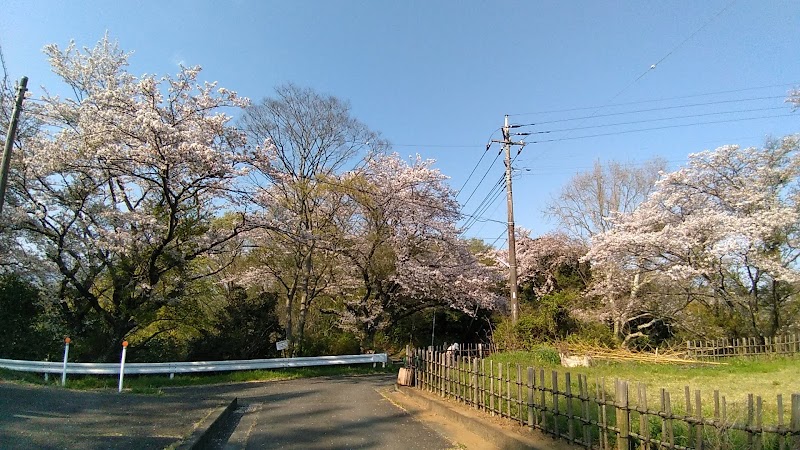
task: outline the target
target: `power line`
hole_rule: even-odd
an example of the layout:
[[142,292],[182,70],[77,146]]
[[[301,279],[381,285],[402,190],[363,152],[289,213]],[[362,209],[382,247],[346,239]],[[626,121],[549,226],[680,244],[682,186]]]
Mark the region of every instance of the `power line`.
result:
[[[607,105],[612,103],[617,98],[625,92],[661,63],[665,60],[717,18],[734,4],[736,0],[732,0],[723,8],[689,35],[689,36],[679,43],[656,62],[629,83],[604,103]],[[582,126],[586,121],[597,116],[597,113],[602,110],[606,106],[600,106],[593,111],[590,115],[582,119],[583,121],[577,126]],[[561,139],[559,140],[565,140],[569,139],[569,135]],[[550,140],[546,142],[554,142],[557,140]]]
[[469,175],[462,185],[456,195],[456,199],[458,196],[467,184],[477,169],[480,165],[488,151],[491,144],[491,139],[494,134],[497,130],[494,130],[490,135],[487,141],[486,150],[482,154],[477,164],[473,168]]
[[636,101],[611,104],[590,106],[551,110],[521,113],[509,114],[509,116],[519,116],[532,115],[547,114],[585,110],[590,110],[598,108],[611,107],[626,106],[649,103],[653,103],[692,98],[742,92],[748,91],[759,90],[778,87],[790,87],[795,86],[799,83],[784,83],[755,87],[710,92],[663,98]]
[[492,162],[489,166],[479,182],[470,194],[466,201],[465,200],[464,205],[466,205],[474,195],[477,190],[483,182],[496,162],[500,155],[500,153],[498,153],[494,160]]
[[[649,73],[681,47],[716,19],[734,4],[736,0],[733,0],[693,32],[686,38],[678,44],[655,63],[652,65],[618,92],[606,102],[607,104],[612,102]],[[595,113],[604,108],[604,106],[596,109]],[[596,114],[592,114],[593,117]]]
[[786,95],[778,96],[754,97],[742,99],[735,99],[721,100],[709,102],[694,103],[642,109],[617,112],[576,117],[544,121],[540,121],[535,123],[517,125],[516,127],[522,127],[581,120],[585,120],[593,118],[609,117],[647,112],[652,112],[705,106],[764,100],[784,99]]
[[[488,209],[488,206],[484,206],[488,203],[490,205],[502,191],[503,187],[503,178],[501,177],[492,187],[487,194],[479,204],[472,212],[472,216],[481,216],[485,209]],[[474,220],[473,223],[468,223],[463,226],[467,229],[474,224]],[[490,201],[490,197],[492,200]]]
[[[480,203],[475,209],[472,214],[481,218],[491,205],[493,205],[503,192],[504,181],[504,176],[501,176],[500,178],[490,190]],[[464,226],[464,232],[474,225],[474,221],[471,223],[467,222]],[[512,165],[516,161],[520,154],[518,151],[511,162]]]
[[790,113],[791,114],[761,116],[757,117],[751,117],[725,120],[701,122],[688,124],[667,125],[665,126],[645,128],[605,133],[601,133],[574,137],[568,136],[561,138],[549,139],[547,140],[531,141],[527,144],[536,144],[561,141],[583,139],[595,137],[607,136],[639,132],[675,128],[724,123],[737,122],[751,120],[755,120],[771,118],[788,117],[795,115]]
[[739,110],[712,112],[708,113],[696,114],[658,118],[623,122],[568,128],[539,131],[527,133],[515,133],[515,135],[523,136],[554,133],[587,129],[611,127],[615,126],[654,122],[681,119],[703,117],[719,115],[743,113],[778,110],[786,109],[786,106],[780,106],[776,107],[743,109]]
[[507,233],[504,230],[502,233],[493,240],[491,244],[488,245],[493,246],[494,246],[495,243]]

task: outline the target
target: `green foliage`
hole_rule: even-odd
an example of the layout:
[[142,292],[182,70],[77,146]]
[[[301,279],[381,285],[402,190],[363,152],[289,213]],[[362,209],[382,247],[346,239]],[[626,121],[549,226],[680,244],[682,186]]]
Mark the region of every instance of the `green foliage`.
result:
[[345,355],[360,354],[360,346],[357,337],[351,333],[341,333],[332,339],[328,346],[329,350],[326,354],[333,355]]
[[306,335],[298,350],[298,356],[342,355],[360,354],[361,350],[359,338],[354,333],[333,328],[329,328],[324,332],[319,332],[319,330],[310,330],[311,332]]
[[617,346],[618,342],[612,330],[607,324],[598,322],[580,322],[575,332],[566,337],[566,342],[570,344],[575,344],[588,345],[594,347],[604,347],[613,348]]
[[192,341],[189,346],[188,359],[195,360],[255,359],[275,357],[279,355],[274,343],[282,338],[283,331],[276,312],[277,295],[261,291],[251,295],[243,287],[233,286],[228,294],[228,304],[217,314],[216,327],[212,330],[201,330],[201,337]]
[[514,326],[508,318],[502,321],[494,331],[493,336],[494,342],[499,348],[507,350],[532,350],[542,343],[551,343],[564,339],[571,333],[578,330],[578,322],[569,315],[569,306],[577,299],[577,293],[569,290],[546,295],[532,304],[523,304],[520,313],[518,323]]
[[147,340],[146,344],[133,346],[129,348],[127,359],[131,362],[153,362],[182,361],[186,360],[190,341],[177,335],[177,333],[164,333]]
[[0,357],[11,359],[37,360],[55,357],[61,350],[61,340],[63,336],[59,334],[59,328],[57,323],[49,312],[46,305],[40,297],[38,289],[32,284],[13,274],[0,275],[0,317],[2,317],[3,335],[0,341]]
[[489,311],[479,309],[472,315],[459,311],[443,308],[430,308],[415,313],[396,321],[395,325],[385,331],[385,338],[395,349],[402,349],[407,345],[420,348],[430,346],[433,338],[434,345],[440,345],[454,342],[465,343],[486,342],[486,329],[491,323],[491,315]]

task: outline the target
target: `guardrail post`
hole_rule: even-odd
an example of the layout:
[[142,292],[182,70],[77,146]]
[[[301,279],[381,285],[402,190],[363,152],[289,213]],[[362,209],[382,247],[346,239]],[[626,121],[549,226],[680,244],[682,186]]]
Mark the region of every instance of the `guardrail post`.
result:
[[121,362],[120,363],[119,379],[118,392],[122,392],[123,387],[124,369],[126,356],[126,352],[128,344],[128,341],[123,341],[122,344]]
[[71,340],[68,336],[65,339],[65,346],[63,362],[62,371],[61,386],[65,386],[66,379],[67,373],[67,363],[68,359],[69,347]]

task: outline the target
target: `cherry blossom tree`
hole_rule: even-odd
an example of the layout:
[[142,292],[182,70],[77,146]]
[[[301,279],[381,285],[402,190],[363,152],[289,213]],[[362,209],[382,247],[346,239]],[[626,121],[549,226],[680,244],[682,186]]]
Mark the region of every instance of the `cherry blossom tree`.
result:
[[490,310],[502,306],[502,299],[493,289],[498,285],[499,277],[493,269],[480,263],[469,250],[469,243],[457,238],[458,205],[441,172],[432,167],[433,161],[418,158],[409,164],[394,154],[378,156],[367,163],[364,169],[346,174],[341,183],[349,213],[341,223],[342,235],[337,251],[342,257],[342,266],[351,268],[348,272],[350,284],[342,285],[336,298],[341,308],[329,311],[340,316],[343,325],[357,332],[367,346],[376,332],[409,315],[427,308],[442,305],[473,314],[479,308]]
[[[518,272],[518,282],[522,285],[527,285],[537,298],[570,287],[581,289],[585,286],[589,278],[589,273],[587,265],[581,261],[587,250],[581,241],[570,237],[563,233],[556,232],[534,238],[530,237],[530,231],[523,228],[518,228],[516,245]],[[501,261],[507,261],[507,250],[499,250],[496,257]]]
[[[131,75],[127,70],[129,56],[106,36],[95,47],[79,49],[73,41],[65,49],[51,44],[44,49],[53,69],[73,94],[63,97],[47,93],[31,112],[43,123],[39,135],[26,141],[13,183],[19,198],[12,204],[10,220],[18,234],[17,242],[25,253],[50,270],[43,283],[55,285],[57,301],[66,318],[78,332],[94,326],[105,337],[95,350],[95,357],[109,357],[125,337],[160,319],[160,311],[182,300],[192,282],[220,269],[203,261],[204,256],[229,254],[237,248],[236,236],[248,226],[242,213],[233,213],[237,180],[242,174],[244,136],[231,125],[226,109],[244,107],[248,102],[232,91],[199,81],[200,67],[182,67],[177,76]],[[224,211],[230,212],[226,220],[217,220]]]
[[[599,278],[594,290],[610,300],[607,306],[619,332],[630,337],[640,334],[655,321],[665,319],[691,326],[692,315],[703,309],[720,324],[726,325],[728,334],[770,336],[796,327],[799,312],[798,291],[800,284],[800,205],[799,201],[800,151],[797,135],[758,148],[722,147],[690,156],[688,166],[665,176],[658,182],[656,191],[634,212],[620,218],[612,229],[596,236],[588,256],[594,270],[610,276]],[[637,319],[646,318],[635,327],[625,327]]]

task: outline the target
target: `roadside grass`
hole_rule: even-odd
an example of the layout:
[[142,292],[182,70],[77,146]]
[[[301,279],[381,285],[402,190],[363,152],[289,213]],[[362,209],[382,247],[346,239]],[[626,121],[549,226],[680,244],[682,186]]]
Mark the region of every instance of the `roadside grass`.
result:
[[[155,395],[161,394],[163,388],[173,387],[236,383],[256,381],[274,381],[316,377],[368,375],[393,373],[397,369],[388,364],[386,368],[366,365],[343,365],[281,369],[221,372],[190,374],[176,374],[172,380],[168,375],[126,375],[124,379],[124,389],[133,393]],[[68,375],[65,388],[79,390],[116,390],[118,386],[118,376]],[[44,375],[0,369],[0,380],[27,384],[60,386],[61,374],[50,374],[46,382]]]

